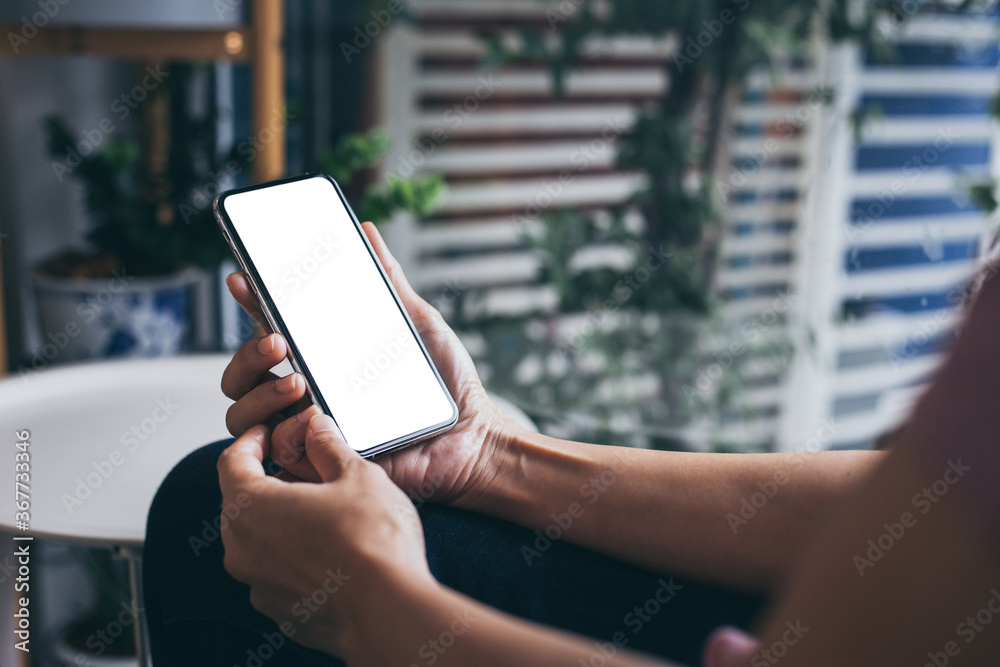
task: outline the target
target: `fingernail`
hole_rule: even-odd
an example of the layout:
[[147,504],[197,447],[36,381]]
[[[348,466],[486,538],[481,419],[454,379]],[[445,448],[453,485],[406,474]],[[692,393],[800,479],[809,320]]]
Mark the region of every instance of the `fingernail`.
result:
[[720,667],[724,665],[743,664],[759,649],[760,644],[755,638],[734,627],[724,626],[715,631],[710,637],[706,645],[703,658],[703,664],[707,667]]
[[319,407],[312,405],[299,413],[296,418],[299,423],[307,426],[314,415],[319,414]]
[[321,413],[312,417],[309,423],[309,432],[313,434],[334,430],[335,426],[333,419],[329,416]]
[[258,349],[260,353],[266,355],[273,351],[274,345],[273,335],[268,335],[261,339],[258,344]]
[[277,379],[275,387],[279,393],[288,393],[295,389],[297,383],[298,373],[293,373],[278,380]]

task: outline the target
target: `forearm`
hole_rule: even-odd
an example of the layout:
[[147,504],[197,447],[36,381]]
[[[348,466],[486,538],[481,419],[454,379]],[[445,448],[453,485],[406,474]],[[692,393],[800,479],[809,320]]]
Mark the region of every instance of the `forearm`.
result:
[[854,498],[849,501],[821,537],[801,560],[782,603],[773,610],[761,633],[761,648],[750,661],[750,665],[773,664],[780,651],[782,666],[834,667],[844,665],[901,665],[944,664],[960,651],[957,665],[996,665],[1000,649],[1000,634],[990,630],[970,636],[977,612],[991,603],[1000,580],[997,543],[955,488],[924,511],[914,504],[914,495],[933,487],[948,469],[947,463],[937,470],[918,458],[907,443],[901,443]]
[[551,539],[561,539],[599,551],[653,570],[684,573],[754,590],[769,590],[787,570],[800,549],[823,524],[830,509],[882,458],[879,452],[832,452],[797,454],[711,454],[666,452],[585,444],[554,439],[523,431],[502,452],[496,477],[479,495],[461,499],[459,505],[537,530],[537,540],[521,549],[529,563],[545,554]]
[[611,667],[662,667],[667,664],[627,652],[626,639],[617,645],[584,638],[516,619],[435,583],[383,579],[380,590],[360,612],[356,626],[350,629],[342,657],[352,667],[391,665],[433,665],[437,667],[494,666],[515,666],[531,664],[559,665],[602,664]]

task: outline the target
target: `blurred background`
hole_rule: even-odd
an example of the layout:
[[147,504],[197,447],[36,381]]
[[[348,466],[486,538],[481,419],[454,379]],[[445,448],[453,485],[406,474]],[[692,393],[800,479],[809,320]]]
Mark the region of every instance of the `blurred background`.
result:
[[[993,236],[1000,40],[995,3],[856,0],[678,0],[664,4],[625,0],[284,0],[136,0],[6,0],[0,4],[0,255],[3,282],[0,337],[10,383],[72,363],[234,350],[254,333],[220,282],[234,267],[210,213],[211,199],[222,189],[315,169],[337,177],[360,218],[376,221],[416,289],[441,310],[472,352],[488,390],[518,406],[547,434],[609,444],[704,451],[783,451],[878,447],[898,424],[952,339],[968,284]],[[51,546],[47,562],[84,601],[95,596],[70,570],[86,570],[74,549]],[[64,608],[88,609],[88,601],[47,605],[51,620]],[[65,658],[39,656],[33,664],[69,664]]]

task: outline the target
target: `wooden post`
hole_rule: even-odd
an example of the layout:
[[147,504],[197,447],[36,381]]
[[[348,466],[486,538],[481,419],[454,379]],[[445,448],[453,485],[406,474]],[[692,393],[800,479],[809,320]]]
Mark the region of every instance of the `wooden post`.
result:
[[283,0],[254,0],[252,7],[251,28],[252,42],[251,53],[252,75],[252,115],[253,139],[258,145],[258,153],[252,167],[252,174],[255,182],[267,181],[283,176],[285,171],[285,128],[287,121],[284,105],[284,62],[283,47],[284,31]]
[[9,356],[6,325],[7,326],[4,295],[3,278],[2,248],[4,236],[0,226],[0,377],[5,376],[9,370]]

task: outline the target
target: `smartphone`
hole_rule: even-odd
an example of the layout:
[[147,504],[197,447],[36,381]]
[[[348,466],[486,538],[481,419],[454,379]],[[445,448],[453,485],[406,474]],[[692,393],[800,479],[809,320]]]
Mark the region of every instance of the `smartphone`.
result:
[[290,365],[304,376],[311,400],[335,420],[348,445],[367,458],[426,439],[452,427],[458,419],[458,409],[338,184],[326,174],[307,174],[220,193],[214,201],[214,214],[272,329],[283,335],[288,345]]

